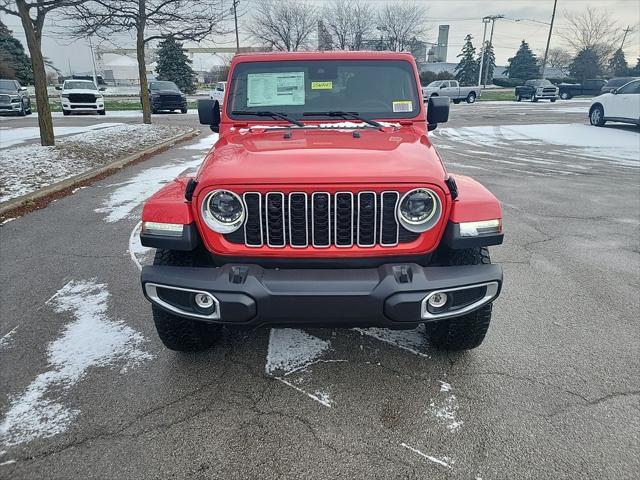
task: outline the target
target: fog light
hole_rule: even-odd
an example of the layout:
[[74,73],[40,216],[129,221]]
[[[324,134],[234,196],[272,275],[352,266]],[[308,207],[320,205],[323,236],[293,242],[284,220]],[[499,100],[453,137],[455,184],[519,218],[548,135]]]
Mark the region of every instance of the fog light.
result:
[[430,296],[428,301],[428,305],[434,309],[438,309],[443,307],[447,304],[448,296],[445,292],[438,292]]
[[208,310],[213,308],[215,304],[213,297],[211,295],[204,293],[198,293],[194,295],[194,301],[197,307],[203,310]]

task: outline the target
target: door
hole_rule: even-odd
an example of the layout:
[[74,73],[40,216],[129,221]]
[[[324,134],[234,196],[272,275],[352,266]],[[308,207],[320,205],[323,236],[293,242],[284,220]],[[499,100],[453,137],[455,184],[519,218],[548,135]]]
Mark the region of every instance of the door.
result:
[[604,105],[605,117],[609,118],[613,117],[631,119],[637,121],[640,117],[640,79],[629,83],[618,89],[616,94],[610,95]]
[[449,97],[456,98],[458,95],[458,82],[456,81],[446,81],[446,86],[443,90],[443,95],[445,95]]

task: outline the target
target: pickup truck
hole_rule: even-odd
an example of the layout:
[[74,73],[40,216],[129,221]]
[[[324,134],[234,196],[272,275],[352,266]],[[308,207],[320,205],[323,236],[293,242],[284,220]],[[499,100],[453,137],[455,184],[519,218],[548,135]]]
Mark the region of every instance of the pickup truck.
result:
[[536,102],[540,99],[547,99],[554,103],[558,96],[558,88],[546,79],[532,79],[526,81],[524,85],[515,87],[515,99],[519,102],[524,99],[528,99],[532,102]]
[[217,82],[215,89],[210,92],[210,99],[215,100],[216,100],[222,105],[224,101],[225,91],[227,82],[225,81],[221,81],[223,82]]
[[491,264],[488,247],[503,242],[501,203],[483,185],[469,177],[448,172],[427,133],[448,120],[450,99],[432,97],[423,104],[417,67],[413,55],[403,52],[328,51],[324,52],[278,52],[238,54],[232,58],[224,104],[207,98],[198,102],[199,120],[219,135],[197,171],[169,182],[145,202],[142,213],[141,244],[156,249],[155,261],[141,270],[141,290],[149,302],[158,335],[167,348],[179,351],[203,350],[213,346],[225,325],[245,328],[271,325],[413,329],[424,323],[427,341],[444,350],[466,350],[480,346],[490,325],[493,303],[500,294],[503,278],[501,265]]
[[431,97],[443,96],[448,97],[456,104],[458,104],[463,100],[470,104],[475,102],[477,98],[481,96],[481,88],[478,86],[460,86],[457,80],[438,80],[432,82],[425,87],[422,87],[423,96],[425,100]]
[[571,99],[572,97],[584,95],[594,95],[592,96],[600,95],[602,87],[607,83],[606,80],[594,79],[586,80],[581,84],[571,84],[563,83],[558,85],[559,91],[559,97],[564,100]]
[[9,79],[0,79],[0,113],[11,113],[23,116],[33,113],[30,100],[26,87],[21,86],[17,80]]

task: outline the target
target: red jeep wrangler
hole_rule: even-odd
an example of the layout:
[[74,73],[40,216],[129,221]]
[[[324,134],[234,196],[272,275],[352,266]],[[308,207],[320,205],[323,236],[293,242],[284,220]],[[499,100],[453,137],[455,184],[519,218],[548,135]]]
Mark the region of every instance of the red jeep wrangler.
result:
[[429,340],[437,347],[456,351],[480,346],[490,324],[492,304],[501,291],[502,267],[491,265],[487,246],[503,243],[501,206],[493,195],[470,177],[448,174],[427,133],[449,118],[449,99],[435,97],[424,105],[415,61],[410,54],[390,52],[299,52],[236,55],[232,61],[223,111],[216,100],[199,101],[199,118],[220,136],[194,177],[174,179],[146,202],[142,215],[141,244],[158,249],[153,266],[143,267],[141,278],[144,295],[152,304],[153,317],[161,340],[168,348],[181,351],[205,349],[213,344],[223,325],[248,326],[277,325],[298,326],[415,328],[424,322]]

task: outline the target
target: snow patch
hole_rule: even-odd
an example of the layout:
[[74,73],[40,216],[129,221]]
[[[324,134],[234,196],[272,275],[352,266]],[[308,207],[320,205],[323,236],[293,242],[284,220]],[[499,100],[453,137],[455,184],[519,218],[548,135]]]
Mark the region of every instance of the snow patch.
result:
[[[38,127],[21,127],[17,128],[8,128],[0,130],[0,148],[6,148],[40,138],[40,132]],[[121,123],[98,123],[98,124],[79,126],[59,127],[54,127],[54,135],[57,137],[87,132],[93,130],[98,130],[115,126],[121,125]]]
[[5,348],[9,346],[11,344],[11,340],[13,336],[17,330],[19,326],[16,326],[7,333],[0,338],[0,350]]
[[22,394],[13,398],[4,419],[0,425],[0,438],[7,445],[14,445],[59,434],[65,431],[79,414],[79,410],[66,407],[54,394],[63,394],[85,377],[91,367],[109,367],[117,363],[122,364],[121,372],[151,358],[151,354],[140,349],[145,340],[142,335],[119,320],[112,320],[107,317],[107,304],[109,296],[106,285],[91,281],[70,281],[46,302],[58,314],[70,313],[76,318],[64,328],[60,336],[47,346],[48,361],[51,368],[37,377]]
[[[456,419],[456,416],[459,408],[456,396],[451,393],[438,401],[432,400],[430,404],[430,410],[424,412],[430,414],[434,417],[451,432],[455,432],[458,431],[464,422]],[[440,393],[450,393],[453,387],[448,383],[440,381]]]
[[273,328],[270,333],[267,358],[265,366],[265,373],[270,375],[279,370],[283,371],[285,374],[310,364],[330,347],[330,343],[317,337],[311,335],[301,330],[288,328]]
[[441,458],[434,457],[429,455],[425,454],[419,450],[410,446],[405,443],[401,443],[401,446],[432,462],[450,469],[452,469],[452,465],[456,462],[445,456]]
[[132,260],[138,269],[138,270],[142,270],[142,264],[147,262],[151,259],[155,249],[148,247],[144,247],[141,243],[140,234],[142,222],[138,222],[132,231],[129,238],[129,246],[128,251]]
[[125,182],[105,199],[102,207],[95,210],[96,213],[106,213],[105,221],[111,223],[119,221],[129,217],[133,210],[155,192],[164,184],[181,174],[185,169],[197,167],[201,163],[201,159],[188,161],[155,167],[144,170]]
[[215,144],[218,141],[219,135],[218,133],[214,133],[210,135],[200,139],[196,142],[185,145],[180,149],[193,150],[204,150],[209,151]]
[[432,358],[422,351],[428,346],[424,330],[424,326],[420,325],[418,328],[411,330],[392,330],[381,328],[356,328],[355,330],[364,335],[370,336],[378,340],[392,345],[404,350],[408,351],[413,354],[427,358]]

